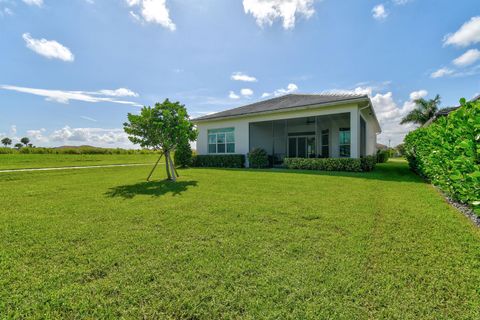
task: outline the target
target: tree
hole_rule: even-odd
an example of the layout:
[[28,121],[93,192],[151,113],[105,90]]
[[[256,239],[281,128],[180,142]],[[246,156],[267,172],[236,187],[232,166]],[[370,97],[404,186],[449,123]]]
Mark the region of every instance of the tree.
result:
[[416,103],[416,108],[409,113],[401,120],[400,124],[413,123],[423,125],[429,120],[433,118],[438,110],[438,107],[441,102],[441,97],[437,94],[434,99],[426,100],[422,98],[414,100],[415,105]]
[[17,143],[13,146],[17,149],[21,149],[23,146],[23,144],[21,143]]
[[28,145],[30,141],[31,140],[27,137],[23,137],[20,141],[22,143],[26,146],[28,146]]
[[190,166],[192,162],[192,150],[189,141],[181,141],[178,145],[174,154],[174,160],[175,164],[184,168]]
[[161,150],[161,154],[146,181],[148,181],[155,168],[163,155],[165,155],[167,176],[169,180],[176,181],[176,171],[171,156],[171,152],[175,151],[179,144],[185,141],[194,141],[197,136],[197,132],[188,115],[186,108],[178,102],[171,102],[167,99],[162,103],[156,103],[154,107],[144,106],[141,110],[140,114],[128,114],[128,122],[124,122],[124,130],[128,135],[129,140],[134,144],[138,144],[143,148],[152,148],[155,150]]
[[10,138],[6,137],[2,139],[1,142],[5,147],[7,147],[12,144],[12,140]]

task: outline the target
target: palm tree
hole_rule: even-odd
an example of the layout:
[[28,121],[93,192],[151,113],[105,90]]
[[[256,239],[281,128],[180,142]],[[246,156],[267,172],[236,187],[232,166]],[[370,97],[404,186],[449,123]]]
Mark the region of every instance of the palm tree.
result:
[[438,111],[438,107],[441,102],[441,97],[437,94],[434,99],[426,100],[423,98],[413,100],[417,107],[409,113],[401,120],[400,124],[413,123],[422,125],[435,116],[436,112]]
[[12,144],[12,140],[10,138],[6,137],[2,139],[1,142],[5,147],[7,147]]

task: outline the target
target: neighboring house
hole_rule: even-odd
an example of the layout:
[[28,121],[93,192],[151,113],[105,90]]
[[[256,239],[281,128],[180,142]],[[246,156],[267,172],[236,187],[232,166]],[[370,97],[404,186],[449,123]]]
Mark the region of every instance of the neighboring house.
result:
[[[455,106],[457,107],[446,107],[439,110],[435,113],[434,117],[433,117],[426,122],[426,123],[422,125],[422,127],[426,127],[428,126],[439,118],[447,116],[452,112],[460,108],[460,106]],[[469,101],[473,102],[478,101],[480,100],[480,95],[479,95]]]
[[284,157],[345,157],[358,158],[362,156],[376,154],[376,137],[381,129],[368,95],[308,94],[290,94],[283,96],[212,114],[193,119],[198,128],[197,153],[201,155],[230,154],[246,154],[254,148],[262,148],[273,157],[275,165],[281,163]]

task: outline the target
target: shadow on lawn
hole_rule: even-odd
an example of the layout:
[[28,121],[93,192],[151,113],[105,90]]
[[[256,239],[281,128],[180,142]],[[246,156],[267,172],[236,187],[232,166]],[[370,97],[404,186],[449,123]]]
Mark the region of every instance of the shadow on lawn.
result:
[[138,195],[148,195],[154,197],[158,197],[170,193],[174,196],[179,195],[183,192],[187,191],[189,187],[196,187],[198,183],[197,181],[180,181],[174,182],[166,180],[161,181],[149,182],[143,182],[131,185],[124,185],[111,188],[105,194],[106,196],[111,197],[120,197],[125,199],[129,199],[133,198]]
[[245,169],[211,168],[207,168],[213,170],[224,170],[253,172],[276,173],[301,174],[307,175],[330,176],[346,177],[364,179],[369,179],[385,181],[393,181],[415,183],[426,183],[424,180],[410,170],[406,162],[402,161],[391,161],[381,164],[377,164],[376,168],[371,172],[349,172],[327,171],[302,170],[278,168],[268,169]]

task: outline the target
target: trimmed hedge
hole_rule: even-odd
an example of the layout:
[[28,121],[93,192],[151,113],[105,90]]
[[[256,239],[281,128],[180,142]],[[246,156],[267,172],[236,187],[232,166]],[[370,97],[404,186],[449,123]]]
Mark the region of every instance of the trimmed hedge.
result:
[[160,152],[146,149],[137,149],[139,150],[132,149],[110,148],[101,148],[84,146],[84,147],[53,148],[35,147],[23,147],[19,149],[14,148],[10,148],[0,147],[0,154],[73,154],[77,155],[82,154],[148,154],[158,153]]
[[254,148],[249,154],[248,152],[249,167],[254,168],[265,168],[269,167],[269,157],[267,153],[264,149],[260,148]]
[[355,172],[370,171],[374,169],[376,161],[374,156],[369,156],[362,158],[358,159],[348,158],[284,158],[284,166],[289,169],[315,170],[326,171],[342,171]]
[[474,102],[467,102],[462,98],[460,108],[445,117],[440,118],[429,126],[410,132],[405,138],[405,153],[411,169],[429,180],[452,198],[460,202],[473,205],[480,209],[480,101]]
[[386,163],[388,160],[390,156],[390,150],[378,150],[376,156],[376,162],[379,163]]
[[245,161],[245,156],[241,154],[231,154],[227,155],[195,155],[192,162],[194,167],[213,167],[234,168],[243,168]]

